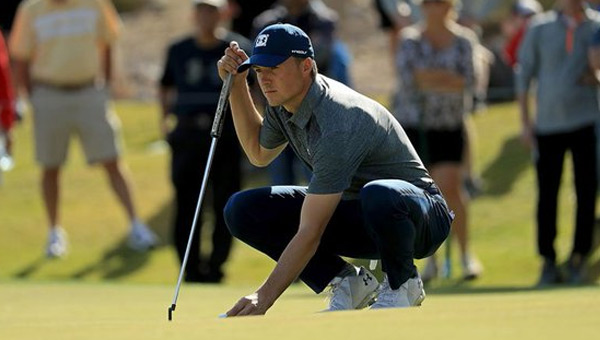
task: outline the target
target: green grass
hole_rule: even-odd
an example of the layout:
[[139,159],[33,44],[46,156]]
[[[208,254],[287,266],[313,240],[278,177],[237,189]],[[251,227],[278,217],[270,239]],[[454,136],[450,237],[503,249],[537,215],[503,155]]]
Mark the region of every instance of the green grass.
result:
[[492,292],[484,294],[446,294],[430,295],[423,307],[412,309],[316,313],[322,306],[322,299],[309,293],[303,287],[295,286],[287,292],[265,317],[218,319],[217,315],[227,309],[231,299],[247,293],[245,289],[228,286],[222,287],[187,286],[183,293],[172,323],[166,321],[166,309],[171,291],[166,286],[121,284],[9,283],[0,286],[0,339],[250,339],[382,339],[386,338],[407,339],[510,339],[583,339],[597,337],[600,289],[596,288],[532,291]]
[[[124,158],[131,171],[139,213],[162,238],[163,244],[151,253],[132,253],[124,244],[128,223],[108,187],[103,171],[86,166],[77,143],[73,143],[62,179],[62,221],[70,236],[71,252],[66,259],[54,261],[45,260],[42,255],[47,229],[38,187],[39,171],[32,158],[31,118],[16,129],[15,158],[18,166],[4,176],[5,183],[0,190],[0,339],[80,338],[193,338],[297,338],[335,336],[367,337],[373,334],[396,334],[404,336],[443,336],[451,338],[566,337],[580,338],[591,333],[600,311],[600,289],[595,286],[553,290],[530,290],[538,277],[539,264],[535,248],[534,216],[535,196],[534,174],[528,153],[517,141],[519,128],[515,104],[496,105],[473,119],[478,131],[476,167],[486,182],[485,194],[472,202],[470,226],[473,248],[486,267],[482,278],[469,284],[458,282],[459,270],[455,270],[453,280],[436,280],[428,290],[429,296],[422,308],[408,311],[361,312],[314,314],[324,306],[322,297],[316,297],[302,285],[295,285],[273,308],[267,317],[242,320],[216,320],[215,316],[229,308],[238,298],[251,292],[273,268],[273,261],[238,242],[226,267],[227,279],[224,286],[184,286],[173,324],[166,324],[166,309],[170,302],[179,267],[173,248],[169,245],[172,195],[168,171],[169,153],[152,143],[158,140],[157,107],[148,103],[118,102],[116,108],[122,121],[126,150]],[[559,203],[559,234],[556,245],[560,261],[566,259],[571,248],[574,198],[570,166],[567,161]],[[596,250],[590,259],[592,277],[597,282],[600,271],[600,252]],[[264,184],[261,173],[254,172],[246,181],[246,187]],[[459,268],[457,257],[454,253],[454,268]]]

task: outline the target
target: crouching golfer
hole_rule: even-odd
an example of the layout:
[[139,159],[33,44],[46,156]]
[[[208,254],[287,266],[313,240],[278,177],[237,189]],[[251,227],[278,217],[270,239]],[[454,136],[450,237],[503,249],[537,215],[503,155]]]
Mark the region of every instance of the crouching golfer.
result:
[[[317,73],[311,41],[302,30],[290,24],[275,24],[265,28],[256,38],[251,59],[234,41],[217,64],[222,79],[230,72],[234,75],[230,101],[236,132],[247,157],[256,166],[267,166],[288,144],[314,173],[308,187],[280,186],[255,189],[236,193],[229,199],[224,212],[227,225],[234,236],[277,261],[275,269],[256,292],[240,299],[227,313],[227,317],[264,314],[292,282],[298,277],[318,294],[331,284],[332,289],[329,310],[361,309],[376,301],[370,308],[418,306],[426,296],[413,259],[432,255],[448,235],[452,219],[452,214],[400,125],[383,106],[339,83]],[[256,71],[260,87],[268,102],[263,118],[256,110],[245,79],[250,66]],[[370,272],[347,263],[340,256],[381,260],[385,276],[381,286]]]

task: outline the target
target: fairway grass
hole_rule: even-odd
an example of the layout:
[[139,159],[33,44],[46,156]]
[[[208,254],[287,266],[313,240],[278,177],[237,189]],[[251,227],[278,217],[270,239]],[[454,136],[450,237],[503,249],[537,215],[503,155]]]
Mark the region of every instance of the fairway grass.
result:
[[225,319],[218,319],[217,315],[225,311],[240,297],[252,291],[250,287],[184,285],[172,323],[167,321],[167,309],[171,301],[172,287],[157,285],[90,283],[33,283],[12,281],[0,285],[0,339],[83,339],[87,340],[154,339],[286,339],[439,339],[592,339],[598,337],[600,308],[600,287],[586,287],[577,289],[519,290],[481,294],[453,294],[430,293],[421,308],[325,313],[316,313],[325,306],[322,296],[317,296],[301,285],[293,286],[270,311],[267,316]]

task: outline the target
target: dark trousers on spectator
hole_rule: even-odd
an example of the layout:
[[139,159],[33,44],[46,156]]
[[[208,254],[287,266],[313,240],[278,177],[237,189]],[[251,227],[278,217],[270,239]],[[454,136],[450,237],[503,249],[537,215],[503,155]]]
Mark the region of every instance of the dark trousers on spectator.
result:
[[537,135],[537,153],[536,165],[538,185],[538,204],[537,208],[538,238],[538,248],[540,255],[552,262],[556,262],[556,253],[554,247],[554,242],[557,232],[556,220],[557,216],[557,201],[565,154],[569,150],[572,156],[575,182],[576,199],[577,201],[575,231],[572,253],[584,256],[588,255],[591,249],[595,214],[597,179],[596,163],[596,140],[594,126],[589,126],[571,132],[545,135]]
[[[232,237],[227,228],[222,213],[228,199],[231,195],[240,190],[240,150],[235,136],[229,138],[221,138],[218,143],[209,178],[209,187],[203,203],[203,209],[212,202],[212,206],[214,213],[214,228],[212,234],[212,251],[206,263],[202,262],[200,247],[201,243],[202,213],[200,213],[192,243],[186,269],[186,281],[220,281],[223,274],[221,268],[227,259],[230,252]],[[183,261],[197,203],[211,142],[210,132],[188,127],[177,127],[169,136],[169,141],[172,151],[172,181],[175,189],[176,201],[175,221],[174,225],[173,236],[179,259]]]
[[[360,191],[360,199],[341,201],[327,226],[316,253],[301,273],[299,278],[316,292],[320,293],[347,263],[339,256],[370,259],[381,259],[383,271],[387,273],[392,288],[396,289],[407,280],[417,274],[413,259],[431,256],[448,236],[452,219],[452,215],[439,191],[434,187],[424,190],[402,180],[377,180],[369,183]],[[275,186],[239,192],[230,198],[225,209],[226,222],[233,235],[276,261],[298,230],[302,205],[307,192],[305,187],[291,186]]]

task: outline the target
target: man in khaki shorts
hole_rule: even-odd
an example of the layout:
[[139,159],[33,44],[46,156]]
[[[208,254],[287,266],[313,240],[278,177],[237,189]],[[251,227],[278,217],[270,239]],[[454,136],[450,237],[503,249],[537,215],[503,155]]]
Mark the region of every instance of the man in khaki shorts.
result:
[[129,245],[135,250],[145,250],[155,245],[158,239],[138,218],[133,202],[129,181],[124,168],[119,162],[119,120],[108,104],[111,75],[111,47],[120,32],[120,20],[111,2],[107,0],[26,0],[19,6],[10,39],[10,51],[16,62],[16,84],[29,96],[34,113],[36,157],[42,168],[42,192],[49,221],[50,230],[46,251],[47,257],[59,257],[65,254],[67,245],[65,232],[61,229],[58,211],[59,197],[58,185],[60,170],[66,159],[71,135],[78,135],[89,164],[101,164],[106,171],[112,187],[131,222]]

